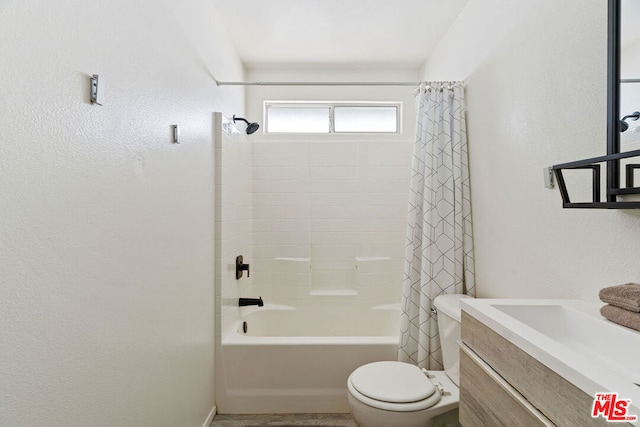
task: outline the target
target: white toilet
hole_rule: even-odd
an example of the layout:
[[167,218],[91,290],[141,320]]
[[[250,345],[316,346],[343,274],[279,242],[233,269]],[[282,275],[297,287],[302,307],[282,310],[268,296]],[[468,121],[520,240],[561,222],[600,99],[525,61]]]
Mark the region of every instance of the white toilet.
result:
[[459,348],[457,342],[460,338],[461,311],[459,305],[460,299],[469,298],[466,294],[440,295],[433,301],[437,311],[438,329],[441,343],[444,371],[424,371],[416,366],[404,362],[386,361],[370,363],[357,368],[348,378],[348,400],[354,420],[359,427],[382,427],[397,426],[408,427],[453,426],[457,425],[459,396]]

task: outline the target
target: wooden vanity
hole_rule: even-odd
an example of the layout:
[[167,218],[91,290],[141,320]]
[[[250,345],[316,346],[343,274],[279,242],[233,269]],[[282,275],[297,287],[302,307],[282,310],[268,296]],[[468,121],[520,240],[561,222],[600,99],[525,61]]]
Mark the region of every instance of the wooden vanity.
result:
[[[467,312],[463,311],[462,318],[460,369],[460,423],[466,427],[495,426],[612,426],[609,422],[602,417],[592,418],[591,414],[594,398],[568,381]],[[620,426],[632,426],[628,423],[615,423]]]

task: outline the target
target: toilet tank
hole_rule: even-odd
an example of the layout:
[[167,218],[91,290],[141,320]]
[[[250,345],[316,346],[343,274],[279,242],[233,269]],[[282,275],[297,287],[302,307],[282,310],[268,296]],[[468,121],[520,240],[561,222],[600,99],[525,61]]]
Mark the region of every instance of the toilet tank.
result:
[[459,385],[459,347],[458,342],[461,337],[461,317],[460,300],[466,298],[470,298],[468,295],[454,294],[448,295],[441,295],[435,298],[434,302],[437,312],[438,331],[440,340],[444,370],[448,377],[457,385]]

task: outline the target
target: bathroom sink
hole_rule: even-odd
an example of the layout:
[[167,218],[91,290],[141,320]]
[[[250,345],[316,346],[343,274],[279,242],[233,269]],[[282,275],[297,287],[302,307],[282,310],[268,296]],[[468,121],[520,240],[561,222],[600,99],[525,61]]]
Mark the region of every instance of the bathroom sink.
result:
[[599,314],[599,309],[602,305],[579,300],[478,299],[461,300],[462,309],[520,348],[591,396],[604,392],[616,392],[620,398],[631,399],[630,414],[640,415],[640,333],[608,321]]

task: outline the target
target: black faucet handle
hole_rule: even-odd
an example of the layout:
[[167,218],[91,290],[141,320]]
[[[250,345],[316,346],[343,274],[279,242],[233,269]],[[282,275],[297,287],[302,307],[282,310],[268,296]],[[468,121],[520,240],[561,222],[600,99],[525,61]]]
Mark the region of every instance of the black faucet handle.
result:
[[248,264],[244,264],[243,261],[243,257],[244,256],[240,255],[236,257],[236,279],[239,280],[243,275],[243,271],[247,271],[247,277],[250,277],[250,265]]

